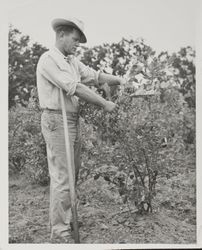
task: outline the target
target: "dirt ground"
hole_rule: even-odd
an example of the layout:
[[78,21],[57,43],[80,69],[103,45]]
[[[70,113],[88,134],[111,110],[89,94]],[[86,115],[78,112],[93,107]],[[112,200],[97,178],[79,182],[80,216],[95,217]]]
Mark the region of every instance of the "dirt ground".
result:
[[[194,202],[194,189],[190,181],[195,179],[194,172],[182,177],[188,182],[183,185],[177,186],[174,179],[171,184],[168,179],[166,185],[162,180],[157,188],[160,192],[156,199],[156,205],[152,214],[142,215],[136,213],[135,208],[131,207],[131,214],[128,210],[127,205],[123,204],[116,190],[102,179],[96,181],[92,178],[79,185],[79,196],[80,204],[78,209],[79,219],[84,223],[80,229],[80,237],[81,243],[95,244],[96,243],[106,243],[110,244],[117,243],[123,243],[132,244],[139,243],[143,244],[149,243],[162,244],[160,243],[173,244],[192,244],[196,243],[196,218]],[[48,225],[49,193],[49,186],[44,187],[37,185],[33,185],[29,184],[23,175],[10,177],[9,186],[9,243],[45,243],[49,242],[50,231]],[[186,193],[191,192],[192,196],[188,195],[189,199],[185,200],[179,204],[180,194],[180,190]],[[177,196],[173,195],[169,199],[168,189],[172,187],[171,193],[179,195]]]

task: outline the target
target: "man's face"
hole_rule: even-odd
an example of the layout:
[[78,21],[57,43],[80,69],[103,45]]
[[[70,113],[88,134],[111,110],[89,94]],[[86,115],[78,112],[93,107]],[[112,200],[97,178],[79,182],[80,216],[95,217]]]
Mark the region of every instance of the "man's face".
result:
[[80,34],[78,30],[74,29],[71,33],[64,32],[63,36],[62,37],[63,51],[64,49],[65,54],[75,54],[77,48],[79,44],[80,38]]

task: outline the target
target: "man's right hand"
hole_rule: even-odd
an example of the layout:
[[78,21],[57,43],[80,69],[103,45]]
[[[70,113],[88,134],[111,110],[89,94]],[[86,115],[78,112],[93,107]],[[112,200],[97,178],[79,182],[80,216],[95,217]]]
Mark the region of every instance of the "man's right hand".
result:
[[90,88],[83,84],[79,83],[78,83],[76,88],[75,95],[86,101],[90,103],[92,103],[101,107],[103,107],[104,110],[108,112],[112,112],[115,109],[116,105],[116,104],[110,101],[108,101],[90,89]]
[[114,103],[110,101],[106,101],[106,103],[104,107],[104,110],[108,112],[112,112],[116,107],[117,105]]

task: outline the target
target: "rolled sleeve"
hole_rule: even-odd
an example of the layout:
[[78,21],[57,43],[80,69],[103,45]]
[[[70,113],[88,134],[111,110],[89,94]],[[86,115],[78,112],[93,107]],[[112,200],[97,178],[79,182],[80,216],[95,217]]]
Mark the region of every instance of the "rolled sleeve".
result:
[[75,93],[78,83],[79,82],[73,82],[69,85],[69,89],[66,94],[66,95],[73,96]]
[[44,77],[50,82],[59,88],[60,88],[64,89],[67,93],[67,95],[74,95],[78,82],[75,82],[74,78],[72,77],[70,72],[62,70],[58,67],[57,66],[54,61],[50,56],[46,56],[42,58],[41,61],[38,66],[38,70],[41,74]]
[[87,85],[93,85],[98,86],[99,84],[98,80],[99,78],[99,73],[101,72],[97,71],[96,71],[88,66],[84,65],[82,62],[78,61],[77,62],[78,66],[80,75],[81,77],[81,82]]

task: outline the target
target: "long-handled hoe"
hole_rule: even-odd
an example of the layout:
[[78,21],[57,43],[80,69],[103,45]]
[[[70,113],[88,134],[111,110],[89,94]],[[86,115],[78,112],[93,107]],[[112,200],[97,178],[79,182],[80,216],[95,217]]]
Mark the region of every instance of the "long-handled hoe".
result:
[[75,171],[71,163],[70,143],[69,137],[69,133],[68,129],[66,112],[65,107],[63,90],[61,88],[60,90],[60,95],[62,111],[63,118],[63,122],[65,139],[66,152],[67,162],[67,166],[69,178],[70,192],[71,206],[73,221],[73,225],[74,239],[75,243],[80,243],[78,221],[77,211],[76,202],[77,201],[75,189]]

